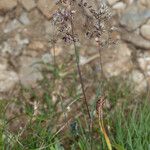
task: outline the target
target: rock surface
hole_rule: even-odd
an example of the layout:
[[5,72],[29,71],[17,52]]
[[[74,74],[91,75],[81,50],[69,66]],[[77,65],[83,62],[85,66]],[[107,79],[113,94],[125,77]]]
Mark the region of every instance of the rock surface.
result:
[[125,27],[127,27],[125,28],[129,31],[131,31],[136,29],[146,22],[149,17],[150,19],[150,11],[149,9],[143,10],[142,10],[136,5],[134,4],[132,5],[126,9],[122,15],[121,19],[120,20],[120,24]]
[[25,57],[21,57],[20,60],[20,64],[22,64],[21,69],[20,67],[19,76],[20,82],[21,82],[23,86],[27,87],[30,86],[34,86],[32,87],[36,86],[36,81],[39,80],[43,79],[42,74],[40,72],[40,67],[41,69],[39,62],[40,60],[36,58],[29,57],[23,56]]
[[22,53],[22,49],[29,43],[29,40],[27,39],[21,39],[20,35],[18,34],[16,34],[15,37],[8,39],[6,40],[8,41],[4,41],[1,45],[0,48],[0,50],[3,54],[8,53],[15,56],[20,54]]
[[115,4],[111,7],[115,10],[124,10],[126,8],[126,4],[122,2],[119,2]]
[[150,77],[150,53],[148,50],[147,52],[141,53],[138,54],[137,59],[140,67],[143,71],[145,74],[145,75]]
[[118,1],[120,0],[107,0],[109,5],[113,5],[114,4]]
[[51,0],[39,0],[37,5],[38,5],[39,10],[49,19],[52,17],[54,10],[55,12],[56,6],[56,2]]
[[0,70],[3,71],[1,70],[6,70],[8,66],[7,61],[7,59],[5,59],[2,57],[0,57]]
[[10,90],[14,89],[13,88],[16,84],[17,82],[18,84],[19,79],[17,73],[13,72],[15,71],[0,70],[0,93],[7,92]]
[[4,33],[7,33],[15,30],[16,29],[20,28],[22,26],[20,22],[16,19],[15,19],[11,21],[6,25],[6,26],[4,30]]
[[[131,51],[125,43],[122,43],[117,46],[117,47],[112,50],[109,51],[111,51],[110,55],[108,52],[107,55],[108,56],[106,56],[104,61],[106,61],[106,63],[104,63],[104,68],[103,66],[104,72],[106,77],[118,76],[124,73],[126,73],[130,71],[132,69],[133,65],[131,59]],[[107,58],[107,62],[106,60]]]
[[[40,68],[44,67],[36,62],[53,63],[54,50],[50,41],[55,27],[51,24],[51,18],[54,11],[58,9],[58,5],[56,5],[57,0],[0,0],[0,64],[0,92],[7,92],[13,88],[17,84],[19,79],[24,86],[37,86],[37,81],[43,78]],[[145,89],[147,82],[150,85],[150,31],[150,14],[150,0],[107,0],[113,11],[112,15],[114,16],[112,23],[118,26],[121,25],[122,33],[117,33],[120,44],[115,44],[115,47],[106,50],[102,52],[103,58],[103,67],[106,77],[119,76],[130,75],[129,80],[136,84],[138,91]],[[71,46],[67,49],[68,45],[59,41],[55,46],[55,53],[57,62],[62,64],[68,62],[72,65],[74,58],[74,53]],[[82,45],[78,45],[81,49],[81,60],[80,62],[82,66],[91,58],[97,54],[97,47],[93,43],[91,44],[85,40]],[[80,28],[79,22],[84,25],[86,20],[79,15],[75,25]],[[88,1],[89,6],[92,5],[97,11],[97,4],[93,1]],[[84,9],[90,17],[89,9]],[[135,53],[135,57],[136,63],[133,59],[133,53]],[[69,54],[69,61],[65,58]],[[115,39],[113,35],[111,40]]]
[[150,25],[145,24],[145,25],[142,26],[140,30],[143,37],[146,39],[150,40]]
[[28,48],[34,50],[40,50],[45,51],[46,49],[45,45],[47,44],[43,41],[44,42],[40,41],[33,41],[29,44]]
[[0,14],[6,13],[6,12],[10,11],[17,6],[17,0],[0,0]]
[[44,63],[51,63],[53,59],[53,57],[48,53],[46,53],[42,55],[42,58],[41,58]]
[[2,93],[8,92],[12,90],[14,86],[18,83],[19,79],[17,73],[15,73],[15,72],[11,70],[7,70],[8,66],[8,64],[7,60],[1,57],[0,58],[0,97]]
[[148,0],[139,0],[139,4],[140,4],[146,7],[146,8],[150,8],[150,1]]
[[20,17],[19,19],[21,23],[25,25],[29,25],[30,24],[30,20],[29,19],[27,13],[23,12]]
[[139,35],[138,34],[130,33],[123,33],[121,37],[122,39],[123,40],[132,44],[136,47],[144,49],[148,49],[149,51],[150,47],[150,41],[145,39]]
[[132,82],[135,91],[141,93],[141,92],[145,92],[147,88],[147,82],[143,74],[144,73],[142,73],[138,70],[133,70],[129,76],[130,85]]
[[36,7],[36,4],[34,0],[19,0],[19,1],[22,5],[27,11],[31,11],[32,9]]

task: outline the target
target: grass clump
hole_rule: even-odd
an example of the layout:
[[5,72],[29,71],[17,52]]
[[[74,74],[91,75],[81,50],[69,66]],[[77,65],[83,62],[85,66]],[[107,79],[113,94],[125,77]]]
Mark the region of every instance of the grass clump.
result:
[[[7,107],[3,107],[1,114],[1,122],[3,119],[3,126],[1,129],[1,149],[15,149],[20,150],[24,149],[41,150],[41,149],[48,150],[60,150],[69,149],[74,150],[78,149],[83,150],[91,150],[91,133],[89,132],[89,128],[88,121],[83,109],[79,110],[81,115],[75,114],[74,113],[74,117],[68,115],[68,113],[66,112],[67,106],[64,105],[64,109],[59,113],[57,109],[58,101],[54,105],[50,96],[45,92],[42,97],[45,102],[42,106],[40,106],[39,112],[35,116],[34,110],[34,106],[30,106],[33,110],[27,109],[28,105],[24,105],[24,111],[14,117],[9,119],[4,115],[11,104],[10,101]],[[130,93],[130,94],[126,91],[126,87],[114,93],[113,88],[121,87],[120,83],[115,83],[116,87],[115,86],[109,89],[107,97],[112,97],[106,102],[112,105],[108,107],[104,107],[104,117],[103,121],[105,126],[106,132],[111,142],[112,148],[118,150],[143,150],[148,149],[150,139],[149,135],[150,131],[150,117],[149,113],[150,107],[149,101],[147,97],[136,97]],[[103,150],[107,149],[107,147],[104,136],[99,127],[97,118],[93,116],[92,144],[92,149],[97,150]],[[12,130],[8,128],[15,123],[14,122],[18,122],[15,128],[19,128],[16,131]],[[33,91],[29,90],[30,94],[35,96],[37,94],[36,91],[33,95]],[[24,127],[19,124],[23,124],[23,120],[25,123]],[[26,119],[22,120],[24,115]],[[17,104],[20,103],[16,101]],[[61,114],[66,114],[66,116]],[[4,103],[3,106],[6,106]],[[59,116],[62,115],[62,117]]]

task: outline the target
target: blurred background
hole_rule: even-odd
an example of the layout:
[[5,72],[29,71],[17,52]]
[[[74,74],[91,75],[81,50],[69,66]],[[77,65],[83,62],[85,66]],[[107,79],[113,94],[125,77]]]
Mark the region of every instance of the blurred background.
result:
[[[50,42],[50,39],[53,34],[53,28],[50,22],[53,14],[57,10],[56,1],[52,0],[0,0],[0,73],[0,88],[1,98],[4,93],[10,93],[14,90],[16,85],[20,83],[24,86],[36,86],[36,81],[43,79],[41,72],[36,69],[41,69],[41,65],[35,63],[40,61],[52,63],[53,57],[53,49]],[[104,70],[106,77],[118,76],[128,74],[132,80],[136,83],[139,91],[145,90],[149,83],[150,75],[150,19],[150,0],[108,0],[107,3],[112,9],[113,22],[111,23],[118,27],[119,32],[113,34],[113,38],[118,40],[119,42],[113,47],[104,50],[103,59]],[[80,47],[81,51],[81,63],[83,63],[92,57],[96,59],[95,56],[97,52],[94,46],[85,41]],[[73,54],[71,47],[67,50],[63,47],[63,43],[59,42],[56,46],[56,57],[58,57],[58,63],[64,63],[64,54],[69,55]]]

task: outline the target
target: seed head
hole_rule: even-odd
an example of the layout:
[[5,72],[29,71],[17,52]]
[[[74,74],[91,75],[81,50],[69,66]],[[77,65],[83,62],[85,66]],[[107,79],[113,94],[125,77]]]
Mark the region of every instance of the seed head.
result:
[[100,116],[98,117],[102,119],[103,117],[103,110],[106,99],[106,98],[107,97],[103,96],[101,97],[100,97],[96,104],[96,109],[97,115]]

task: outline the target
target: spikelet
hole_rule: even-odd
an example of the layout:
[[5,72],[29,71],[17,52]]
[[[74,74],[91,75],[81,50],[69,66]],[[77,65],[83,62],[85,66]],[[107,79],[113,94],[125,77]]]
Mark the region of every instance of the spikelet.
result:
[[101,131],[103,133],[108,149],[108,150],[112,150],[112,146],[109,138],[105,129],[103,121],[103,110],[106,99],[105,95],[104,97],[103,95],[102,97],[100,97],[96,104],[96,109],[98,116],[99,120],[99,124]]
[[100,119],[103,119],[103,110],[106,99],[106,98],[107,97],[103,96],[101,97],[100,97],[96,104],[96,110],[97,114]]

